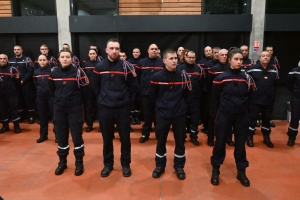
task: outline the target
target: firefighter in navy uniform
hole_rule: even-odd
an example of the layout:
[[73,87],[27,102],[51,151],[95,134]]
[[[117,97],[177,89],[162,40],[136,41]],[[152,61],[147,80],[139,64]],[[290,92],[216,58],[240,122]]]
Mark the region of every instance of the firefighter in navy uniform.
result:
[[206,126],[207,124],[207,120],[205,119],[203,119],[205,115],[205,103],[206,93],[204,91],[204,86],[208,71],[208,68],[203,68],[205,67],[205,63],[212,59],[212,48],[210,46],[206,46],[204,49],[204,54],[205,56],[200,60],[199,60],[197,64],[203,69],[205,74],[204,74],[202,78],[203,80],[203,84],[201,90],[200,101],[199,120],[200,123],[198,124],[203,124],[203,122],[202,120],[206,121]]
[[18,45],[14,46],[14,52],[15,56],[9,60],[9,65],[14,67],[17,68],[20,74],[20,87],[17,88],[18,100],[18,109],[19,115],[22,121],[23,119],[23,110],[26,106],[28,113],[28,118],[29,124],[33,124],[34,122],[34,115],[35,111],[34,107],[34,98],[33,83],[33,79],[32,79],[34,67],[31,59],[30,58],[23,55],[23,51],[21,46]]
[[[270,56],[270,65],[275,66],[277,69],[279,74],[280,67],[280,64],[278,59],[276,55],[275,57],[273,54],[274,53],[273,46],[269,46],[269,45],[265,47],[265,51],[269,52]],[[275,125],[273,121],[272,120],[273,116],[271,116],[270,125],[271,127],[275,127]],[[260,125],[259,121],[258,120],[256,127],[259,127]],[[256,62],[258,63],[261,61],[259,60]]]
[[174,159],[174,168],[178,179],[182,180],[186,178],[184,168],[186,159],[185,154],[185,148],[184,144],[185,138],[186,115],[187,111],[187,100],[192,86],[191,85],[188,74],[184,71],[177,69],[177,58],[176,51],[172,49],[166,49],[163,54],[163,61],[165,64],[165,69],[155,74],[151,77],[150,96],[153,101],[155,101],[156,125],[157,138],[156,153],[155,159],[156,163],[156,167],[152,174],[152,178],[159,178],[165,170],[167,158],[166,157],[166,146],[167,138],[171,124],[174,135],[175,142]]
[[[91,84],[90,84],[85,87],[84,91],[85,95],[84,96],[84,100],[86,116],[86,121],[87,125],[86,132],[91,132],[93,128],[93,124],[95,116],[96,114],[97,116],[97,97],[95,93],[93,92]],[[82,68],[85,72],[89,79],[90,83],[92,83],[93,74],[93,70],[94,70],[97,64],[101,62],[97,60],[97,54],[98,56],[96,49],[90,49],[88,53],[89,59],[86,60],[83,64]],[[99,124],[99,128],[100,130],[100,126]]]
[[[80,61],[78,57],[74,55],[73,54],[72,60],[72,64],[78,68],[80,67]],[[64,43],[62,47],[62,49],[71,51],[70,48],[69,44],[65,43]]]
[[[99,62],[100,62],[104,59],[103,58],[100,54],[99,56],[99,51],[97,47],[98,46],[92,45],[91,44],[89,50],[95,50],[97,54],[96,60]],[[88,57],[82,60],[82,64],[81,65],[83,66],[85,62],[89,61],[90,59],[89,55]]]
[[135,67],[141,59],[141,53],[139,48],[134,48],[132,53],[133,57],[133,58],[128,59],[129,64],[130,63]]
[[249,58],[249,50],[248,46],[244,45],[243,44],[240,48],[243,54],[243,62],[241,67],[241,71],[242,70],[246,72],[254,65],[255,65],[255,61],[254,60]]
[[130,101],[138,89],[138,82],[137,84],[135,69],[129,62],[119,59],[120,44],[117,39],[113,38],[107,41],[106,53],[109,56],[96,66],[93,77],[93,89],[98,97],[99,114],[98,115],[102,131],[103,143],[103,149],[104,167],[101,172],[101,177],[107,177],[113,169],[114,161],[113,147],[114,127],[114,123],[117,124],[121,145],[121,161],[123,176],[127,177],[131,176],[131,171],[130,167],[131,159],[130,125]]
[[[211,98],[211,92],[210,88],[208,89],[206,85],[208,80],[208,72],[211,67],[219,63],[218,56],[218,55],[220,48],[218,47],[214,47],[212,50],[212,58],[207,60],[203,65],[199,62],[200,65],[205,72],[205,80],[202,93],[201,96],[205,99],[201,99],[201,106],[200,108],[202,113],[201,114],[201,119],[203,126],[203,130],[202,130],[206,135],[208,132],[209,114],[209,110]],[[207,55],[209,55],[209,48],[204,51],[208,50]]]
[[[219,57],[218,55],[219,63],[210,68],[208,75],[208,79],[206,83],[206,89],[209,91],[211,91],[212,85],[214,79],[221,74],[222,74],[229,69],[229,65],[227,64],[227,60],[228,50],[224,49],[221,49],[219,52]],[[207,133],[208,139],[208,144],[209,146],[213,146],[214,144],[214,137],[215,135],[214,124],[217,112],[217,108],[211,101],[210,106],[209,116],[208,135]],[[234,142],[232,140],[232,136],[231,132],[228,132],[227,144],[230,146],[234,146]]]
[[0,120],[2,121],[3,125],[1,129],[0,130],[0,134],[9,131],[9,118],[10,118],[14,125],[14,129],[17,134],[21,132],[21,130],[19,124],[20,117],[18,116],[17,105],[17,93],[16,89],[20,84],[20,80],[19,73],[17,69],[8,65],[8,58],[6,54],[0,54]]
[[[49,64],[51,68],[55,68],[57,65],[57,61],[54,57],[49,55],[49,49],[47,45],[46,44],[42,44],[40,47],[40,52],[41,54],[46,56],[48,61],[48,65]],[[38,59],[38,57],[34,62],[34,70],[37,70],[39,66]]]
[[[140,117],[140,106],[141,108],[140,101],[140,97],[139,93],[136,93],[135,97],[133,97],[131,104],[131,124],[133,125],[137,124],[141,124]],[[138,63],[141,59],[140,55],[141,55],[140,49],[138,48],[134,48],[132,53],[133,57],[133,58],[128,59],[128,62],[132,64],[135,68],[136,67]]]
[[36,98],[37,108],[40,118],[40,137],[35,142],[40,143],[46,140],[48,140],[48,118],[50,114],[54,122],[53,113],[53,94],[50,92],[48,84],[48,79],[52,70],[54,70],[54,66],[51,67],[48,60],[46,56],[42,54],[38,58],[38,67],[34,72],[34,76],[33,74],[34,81],[36,88],[37,93]]
[[270,61],[270,65],[272,65],[276,67],[278,69],[280,68],[280,64],[278,59],[277,56],[275,56],[273,55],[274,51],[272,46],[266,46],[265,50],[270,53],[270,58],[271,56]]
[[161,58],[158,57],[158,48],[156,44],[151,44],[148,49],[148,57],[145,58],[140,60],[136,67],[136,71],[139,84],[139,92],[141,96],[142,102],[142,106],[144,118],[144,123],[142,129],[142,136],[138,142],[142,143],[146,142],[149,138],[151,130],[152,124],[155,120],[155,115],[154,111],[155,109],[152,101],[149,96],[150,80],[151,76],[159,71],[163,70],[164,68],[164,64]]
[[223,164],[226,153],[226,149],[227,133],[232,131],[232,127],[235,137],[235,146],[234,155],[237,171],[238,171],[237,178],[243,186],[250,186],[250,182],[246,175],[246,169],[249,165],[246,156],[245,143],[249,124],[247,112],[248,112],[248,101],[249,91],[253,82],[249,76],[245,72],[240,70],[243,59],[241,49],[233,48],[228,55],[228,61],[231,68],[214,79],[212,91],[212,103],[218,111],[215,121],[215,129],[216,141],[211,158],[212,171],[211,184],[215,185],[219,184],[220,165]]
[[83,87],[88,83],[88,79],[84,72],[79,68],[73,67],[72,62],[72,52],[68,50],[64,49],[59,52],[59,60],[62,66],[52,71],[48,80],[50,89],[54,94],[54,121],[58,144],[58,149],[57,153],[59,157],[59,161],[58,166],[55,171],[55,175],[61,175],[67,167],[67,157],[70,148],[68,143],[69,135],[69,128],[71,133],[74,146],[74,154],[76,159],[75,164],[76,165],[75,174],[77,176],[81,175],[84,171],[83,161],[84,151],[84,142],[82,137],[83,117],[82,94]]
[[204,71],[205,69],[206,74],[207,73],[209,69],[204,67],[207,67],[205,66],[206,62],[207,62],[212,59],[212,48],[210,46],[206,46],[204,49],[204,53],[205,57],[198,61],[198,66],[199,64]]
[[290,102],[291,110],[291,116],[290,125],[289,125],[287,134],[289,138],[288,139],[287,145],[290,146],[294,146],[297,134],[298,134],[298,130],[300,117],[300,64],[299,66],[291,70],[288,75],[287,80],[287,86],[291,92],[291,98]]
[[260,62],[256,62],[258,63],[249,69],[248,74],[253,78],[255,82],[257,87],[257,91],[252,91],[250,98],[250,111],[249,116],[250,122],[248,134],[247,139],[247,145],[250,147],[254,147],[253,136],[255,128],[256,120],[261,112],[262,122],[261,130],[264,138],[263,143],[270,148],[273,148],[274,146],[270,139],[271,128],[270,127],[270,122],[273,110],[273,106],[275,101],[275,81],[279,78],[278,71],[276,67],[270,64],[270,55],[268,51],[263,51],[260,56]]
[[190,50],[187,54],[186,59],[186,63],[179,66],[178,67],[179,70],[185,70],[189,76],[192,85],[192,89],[187,102],[187,114],[186,125],[186,129],[189,130],[191,141],[195,146],[199,146],[199,143],[197,139],[198,137],[199,112],[200,98],[201,94],[202,78],[204,72],[201,67],[194,63],[196,58],[195,52],[191,51]]

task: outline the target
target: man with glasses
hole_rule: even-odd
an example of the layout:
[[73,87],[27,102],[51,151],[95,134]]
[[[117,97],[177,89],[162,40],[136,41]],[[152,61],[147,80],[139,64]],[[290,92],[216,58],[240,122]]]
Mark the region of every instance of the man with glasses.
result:
[[139,84],[139,91],[141,96],[142,102],[142,106],[144,117],[144,124],[142,128],[142,136],[138,142],[142,143],[146,142],[149,138],[152,126],[152,122],[154,122],[155,115],[154,112],[155,109],[153,100],[149,97],[150,79],[152,75],[164,69],[164,64],[161,58],[158,57],[158,46],[155,44],[151,44],[148,49],[148,57],[145,58],[140,60],[138,64],[136,66],[136,71]]
[[[40,47],[40,52],[41,54],[46,56],[48,61],[48,64],[52,67],[50,68],[54,68],[57,64],[57,60],[54,57],[49,55],[49,49],[47,45],[46,44],[42,44]],[[34,70],[38,69],[39,65],[38,62],[38,58],[36,58],[34,62]]]
[[199,111],[199,106],[201,91],[201,79],[203,75],[204,72],[201,67],[196,64],[195,61],[196,57],[195,52],[191,51],[190,50],[187,54],[185,63],[179,66],[180,71],[181,70],[185,70],[187,73],[191,81],[192,87],[192,89],[187,101],[187,112],[186,125],[186,129],[190,134],[191,141],[195,146],[199,146],[199,143],[197,139],[198,137],[198,133]]

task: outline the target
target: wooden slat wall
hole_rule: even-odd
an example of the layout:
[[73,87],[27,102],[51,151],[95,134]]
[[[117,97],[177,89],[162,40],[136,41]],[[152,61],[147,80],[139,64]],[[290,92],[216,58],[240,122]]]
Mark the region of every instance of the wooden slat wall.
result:
[[11,17],[12,15],[11,0],[0,0],[0,17]]
[[202,0],[148,0],[119,0],[119,15],[199,15],[201,14],[201,10]]

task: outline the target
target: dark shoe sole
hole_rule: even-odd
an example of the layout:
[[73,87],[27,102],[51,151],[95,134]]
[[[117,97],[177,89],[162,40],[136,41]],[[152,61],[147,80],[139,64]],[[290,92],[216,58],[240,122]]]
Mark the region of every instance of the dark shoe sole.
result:
[[41,143],[49,139],[47,138],[40,138],[36,140],[37,143]]
[[83,174],[84,172],[84,170],[77,172],[75,171],[74,175],[77,176],[79,176]]
[[270,148],[274,148],[274,145],[270,143],[263,141],[263,142],[266,146]]
[[152,174],[152,177],[155,178],[160,178],[161,176],[165,171],[165,169],[163,169],[163,171],[158,175],[154,175],[154,171]]
[[67,166],[65,166],[62,170],[62,171],[57,172],[55,169],[55,175],[60,175],[64,173],[64,170],[68,169],[67,168]]
[[236,176],[237,180],[239,180],[242,185],[246,187],[249,187],[250,186],[250,182],[248,183],[243,183],[243,181],[241,180],[237,177]]

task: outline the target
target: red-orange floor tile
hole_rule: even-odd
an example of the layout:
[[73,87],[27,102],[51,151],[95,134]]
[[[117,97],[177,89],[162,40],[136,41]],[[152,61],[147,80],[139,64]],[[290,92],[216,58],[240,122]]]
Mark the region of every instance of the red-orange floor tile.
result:
[[[78,177],[74,176],[75,164],[75,159],[73,155],[73,145],[70,137],[70,154],[68,158],[68,167],[62,175],[55,177],[54,172],[58,162],[57,152],[57,145],[54,141],[54,135],[49,131],[49,140],[39,144],[35,142],[39,135],[39,124],[30,125],[26,123],[21,123],[22,134],[14,134],[13,130],[0,135],[0,196],[6,200],[22,199],[26,200],[61,199],[96,199],[113,200],[117,199],[144,200],[148,199],[177,200],[185,199],[194,200],[203,199],[207,200],[214,199],[222,200],[243,199],[267,200],[300,199],[300,192],[297,182],[300,176],[300,153],[300,142],[299,138],[293,148],[286,145],[287,139],[286,133],[288,125],[287,121],[275,121],[277,127],[272,129],[271,138],[276,148],[270,149],[262,143],[263,138],[259,128],[254,136],[255,148],[247,148],[247,155],[250,165],[247,169],[247,175],[251,182],[251,187],[243,187],[236,178],[236,172],[233,154],[234,147],[227,147],[226,159],[221,167],[220,186],[214,186],[210,184],[211,167],[210,162],[212,148],[206,145],[206,135],[201,132],[199,134],[200,147],[193,146],[187,137],[186,148],[186,160],[185,171],[187,176],[186,180],[178,180],[173,169],[174,141],[172,132],[170,132],[167,145],[167,165],[165,173],[159,179],[154,179],[150,176],[155,167],[154,161],[156,141],[152,132],[149,140],[143,144],[139,144],[141,125],[133,126],[135,132],[131,133],[132,143],[132,176],[128,178],[123,177],[120,162],[120,143],[117,133],[114,142],[115,165],[110,177],[104,178],[100,177],[100,172],[103,167],[102,146],[101,133],[97,132],[97,127],[90,133],[84,132],[85,150],[86,154],[84,161],[85,171],[83,175]],[[52,124],[48,129],[52,131]]]

